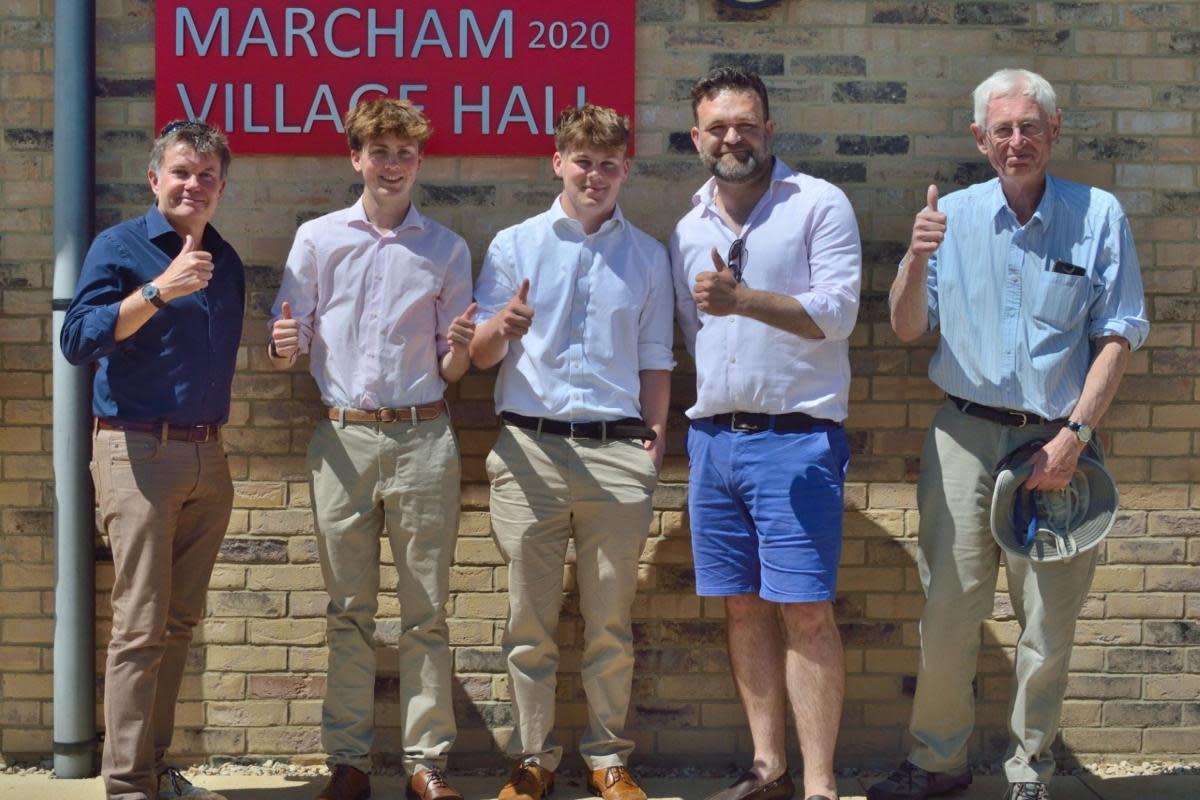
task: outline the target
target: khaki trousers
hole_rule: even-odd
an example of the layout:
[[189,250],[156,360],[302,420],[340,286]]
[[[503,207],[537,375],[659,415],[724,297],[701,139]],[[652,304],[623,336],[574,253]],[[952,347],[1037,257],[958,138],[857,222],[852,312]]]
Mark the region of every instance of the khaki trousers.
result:
[[112,637],[108,648],[104,697],[105,738],[101,768],[107,796],[116,800],[157,799],[157,776],[166,766],[164,759],[173,735],[175,706],[194,626],[201,620],[208,581],[230,518],[233,492],[226,455],[219,441],[197,444],[160,439],[150,434],[103,430],[95,433],[91,468],[104,529],[109,537],[114,564]]
[[490,508],[493,534],[509,570],[509,617],[503,640],[513,700],[514,729],[507,750],[514,757],[535,757],[544,769],[557,770],[563,748],[554,741],[555,693],[559,652],[555,637],[563,596],[563,580],[569,540],[574,535],[576,573],[585,634],[581,673],[588,704],[588,725],[579,747],[590,770],[626,764],[634,743],[623,735],[631,693],[634,662],[630,614],[637,587],[638,565],[652,515],[651,496],[658,480],[650,457],[638,441],[571,439],[550,433],[541,435],[505,424],[486,463],[491,483]]
[[[992,612],[1000,550],[991,534],[989,520],[995,465],[1017,446],[1034,439],[1054,437],[1058,426],[1008,427],[966,415],[948,401],[935,416],[922,455],[918,492],[920,514],[918,567],[927,599],[920,622],[921,658],[910,729],[917,741],[909,760],[930,771],[959,771],[966,765],[968,740],[974,725],[973,679],[976,673],[981,624]],[[1057,734],[1076,622],[1092,580],[1099,547],[1069,561],[1042,563],[1013,557],[1005,562],[1011,600],[1022,629],[1015,654],[1015,686],[1010,711],[1010,744],[1005,769],[1009,782],[1049,782],[1055,767],[1051,747]]]
[[399,679],[403,759],[410,774],[416,767],[443,767],[456,733],[452,701],[451,661],[445,606],[448,596],[449,570],[456,542],[460,503],[460,462],[456,440],[448,418],[444,415],[430,421],[369,424],[319,421],[311,439],[307,457],[321,566],[330,601],[327,610],[328,676],[322,721],[322,740],[330,766],[344,763],[369,773],[374,730],[376,660],[375,623],[380,582],[380,536],[386,529],[398,573],[398,597],[400,602]]

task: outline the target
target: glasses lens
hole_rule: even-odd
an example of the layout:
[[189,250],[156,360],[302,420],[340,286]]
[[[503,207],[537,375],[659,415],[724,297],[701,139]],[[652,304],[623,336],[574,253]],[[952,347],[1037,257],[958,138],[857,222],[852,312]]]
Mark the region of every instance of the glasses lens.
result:
[[745,256],[745,248],[743,238],[738,238],[732,244],[727,254],[726,263],[732,272],[736,281],[741,282],[743,272]]

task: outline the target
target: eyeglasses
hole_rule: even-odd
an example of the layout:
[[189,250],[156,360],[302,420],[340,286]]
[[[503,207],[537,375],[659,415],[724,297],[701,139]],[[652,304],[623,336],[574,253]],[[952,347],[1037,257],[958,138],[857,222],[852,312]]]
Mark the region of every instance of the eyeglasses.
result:
[[725,260],[737,283],[741,283],[746,259],[746,251],[744,239],[739,237],[731,244]]
[[213,127],[202,121],[185,119],[178,119],[166,123],[159,132],[160,139],[178,131],[185,129],[201,132],[212,130]]
[[1004,123],[998,124],[988,129],[987,134],[995,143],[1000,144],[1008,142],[1018,130],[1023,139],[1040,139],[1046,134],[1047,128],[1045,124],[1039,121],[1030,120],[1017,123]]

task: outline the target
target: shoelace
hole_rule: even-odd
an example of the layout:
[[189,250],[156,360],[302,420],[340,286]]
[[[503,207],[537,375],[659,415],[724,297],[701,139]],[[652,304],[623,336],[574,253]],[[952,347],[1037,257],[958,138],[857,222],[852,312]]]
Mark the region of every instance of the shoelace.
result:
[[1014,783],[1015,789],[1013,796],[1013,800],[1041,800],[1047,796],[1044,784],[1033,782]]
[[921,775],[922,779],[920,788],[925,788],[929,781],[927,777],[928,773],[910,762],[905,762],[890,775],[888,779],[898,785],[908,788],[912,788],[917,787],[916,777]]
[[429,768],[425,770],[426,772],[426,788],[431,787],[439,789],[443,789],[448,788],[449,784],[442,770],[435,768]]
[[166,777],[170,784],[172,791],[176,794],[182,794],[188,786],[193,785],[181,773],[178,769],[172,766],[168,766],[162,775]]
[[604,779],[606,788],[614,785],[627,775],[626,767],[618,766],[606,768]]

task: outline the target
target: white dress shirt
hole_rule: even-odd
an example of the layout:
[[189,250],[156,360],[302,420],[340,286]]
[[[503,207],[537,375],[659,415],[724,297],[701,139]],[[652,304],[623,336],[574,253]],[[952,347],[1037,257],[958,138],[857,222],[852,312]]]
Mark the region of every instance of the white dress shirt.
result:
[[724,220],[714,203],[715,179],[709,179],[693,197],[694,208],[677,224],[670,247],[679,323],[697,369],[697,402],[686,414],[693,419],[733,412],[780,413],[801,412],[839,422],[847,417],[850,375],[848,339],[857,317],[861,276],[861,244],[853,209],[842,191],[826,181],[793,171],[776,157],[770,186],[751,212],[741,232],[745,247],[743,283],[750,288],[795,297],[824,334],[824,340],[808,339],[741,315],[713,316],[699,312],[691,293],[699,273],[714,270],[710,251],[715,246],[723,258],[739,235]]
[[449,350],[447,331],[452,320],[466,310],[471,301],[471,260],[464,239],[411,207],[401,226],[383,233],[367,219],[361,199],[355,205],[304,223],[297,231],[273,308],[272,325],[281,315],[282,302],[290,302],[292,316],[300,322],[300,352],[310,352],[310,368],[325,405],[369,409],[427,404],[442,398],[446,385],[439,373],[439,357]]
[[527,303],[535,310],[531,329],[520,340],[512,341],[501,365],[495,395],[497,412],[509,411],[528,416],[580,422],[640,417],[640,371],[672,369],[672,290],[669,264],[664,246],[626,221],[618,207],[593,235],[585,235],[580,223],[566,215],[557,197],[548,211],[499,232],[488,249],[476,289],[479,322],[491,318],[507,304],[527,277],[531,282]]

